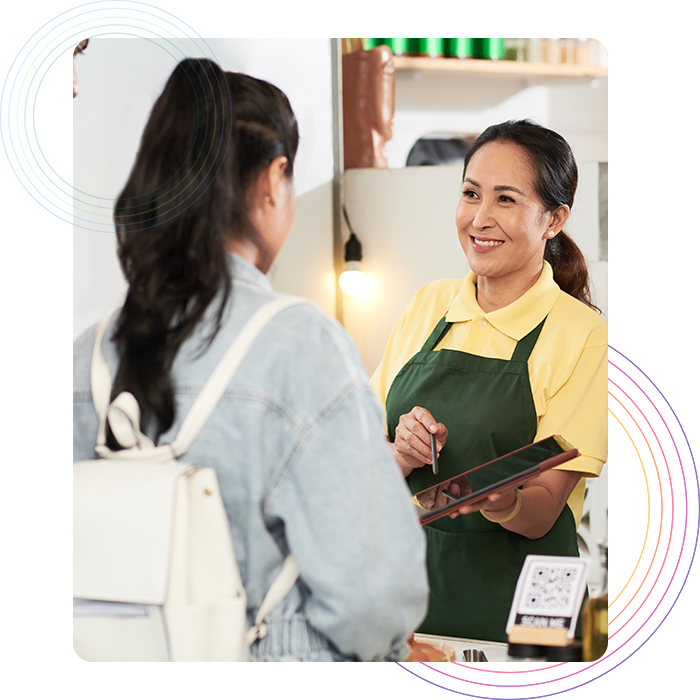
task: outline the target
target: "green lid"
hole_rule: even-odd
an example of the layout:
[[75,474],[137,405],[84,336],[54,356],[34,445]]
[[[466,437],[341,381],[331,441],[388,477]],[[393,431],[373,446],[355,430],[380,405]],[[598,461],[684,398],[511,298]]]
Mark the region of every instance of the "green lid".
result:
[[443,43],[443,38],[419,38],[418,40],[417,53],[420,55],[433,56],[440,56],[444,54]]
[[475,57],[493,60],[499,60],[505,58],[505,45],[504,38],[474,38],[475,46]]
[[398,56],[404,54],[409,53],[410,47],[410,40],[407,38],[385,38],[383,43],[390,47],[393,53]]
[[444,38],[444,51],[447,56],[462,58],[470,58],[474,56],[474,40],[471,38]]
[[384,44],[385,39],[381,38],[363,38],[364,45],[364,49],[369,50],[376,47]]

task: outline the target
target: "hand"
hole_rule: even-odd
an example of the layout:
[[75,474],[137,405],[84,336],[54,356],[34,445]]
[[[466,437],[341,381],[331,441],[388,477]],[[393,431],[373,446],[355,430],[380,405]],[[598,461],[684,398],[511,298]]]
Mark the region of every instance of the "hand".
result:
[[454,649],[442,643],[434,642],[436,643],[420,642],[416,641],[413,634],[407,640],[410,647],[410,654],[403,660],[406,662],[450,662],[455,661],[455,654]]
[[446,442],[448,431],[442,423],[437,423],[428,410],[420,407],[414,407],[409,413],[401,416],[395,432],[395,438],[393,446],[397,461],[405,477],[416,468],[422,467],[432,462],[432,458],[430,442],[430,433],[435,435],[438,454]]
[[450,482],[444,483],[417,496],[417,499],[420,505],[427,510],[431,510],[447,504],[453,500],[442,494],[443,490],[446,490],[457,498],[463,497],[473,492],[466,476],[463,475]]
[[515,489],[505,489],[507,490],[492,494],[475,502],[470,503],[460,507],[456,512],[449,514],[453,519],[459,515],[469,514],[476,511],[483,510],[493,516],[507,515],[512,510],[515,505]]
[[424,650],[422,645],[415,641],[413,633],[411,634],[407,641],[410,648],[409,655],[402,661],[407,662],[428,662],[428,657]]

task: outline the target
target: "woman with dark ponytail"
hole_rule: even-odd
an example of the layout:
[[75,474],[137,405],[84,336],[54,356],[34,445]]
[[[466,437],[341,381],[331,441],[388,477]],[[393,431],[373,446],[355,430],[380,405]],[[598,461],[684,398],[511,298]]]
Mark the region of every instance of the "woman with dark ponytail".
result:
[[[607,458],[607,327],[590,298],[588,273],[582,252],[563,230],[574,202],[579,173],[570,147],[560,135],[527,119],[490,126],[478,137],[465,157],[461,193],[456,214],[457,233],[471,269],[465,280],[439,280],[420,289],[391,334],[382,362],[371,380],[375,392],[385,406],[388,438],[413,494],[421,493],[419,504],[428,510],[448,503],[438,483],[527,445],[558,434],[579,450],[580,456],[517,487],[461,509],[458,515],[426,524],[431,595],[428,615],[420,631],[440,635],[506,642],[506,624],[518,575],[528,553],[579,556],[576,532],[582,513],[585,479],[598,476]],[[454,478],[448,489],[457,497],[488,485],[488,477],[478,471],[467,480]],[[439,477],[423,467],[431,462],[430,434],[435,435],[439,458]]]
[[[424,615],[427,597],[423,538],[403,482],[382,433],[380,409],[371,393],[354,346],[340,326],[311,304],[288,308],[273,319],[258,337],[226,392],[184,458],[216,469],[252,620],[288,552],[294,554],[301,574],[294,588],[267,620],[267,635],[251,648],[252,660],[402,660],[408,655],[407,639]],[[265,276],[289,232],[295,212],[293,169],[298,141],[297,122],[285,94],[267,82],[223,70],[210,60],[186,59],[176,67],[150,114],[134,166],[114,209],[120,263],[129,286],[124,305],[110,322],[101,348],[113,376],[112,399],[125,390],[137,397],[142,431],[157,444],[170,444],[195,397],[248,318],[276,295]],[[89,385],[93,327],[74,346],[74,460],[92,459],[98,426]],[[401,532],[402,546],[375,533]],[[108,429],[108,445],[117,451],[121,446]]]

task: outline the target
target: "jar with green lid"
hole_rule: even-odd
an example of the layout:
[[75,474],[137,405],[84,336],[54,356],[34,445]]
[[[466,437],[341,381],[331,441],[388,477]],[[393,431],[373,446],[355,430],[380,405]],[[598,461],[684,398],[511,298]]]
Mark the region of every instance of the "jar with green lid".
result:
[[419,38],[417,41],[417,54],[421,56],[428,56],[433,57],[442,56],[444,53],[443,42],[443,38]]
[[371,50],[371,49],[384,44],[386,40],[382,38],[363,38],[363,45],[365,50]]
[[411,46],[410,46],[410,38],[386,38],[382,41],[392,50],[393,54],[399,56],[410,53]]
[[474,39],[475,45],[475,55],[479,58],[491,60],[502,60],[505,56],[504,38],[478,38]]
[[470,38],[446,38],[443,40],[444,44],[444,52],[446,56],[461,58],[462,59],[474,57],[474,39]]

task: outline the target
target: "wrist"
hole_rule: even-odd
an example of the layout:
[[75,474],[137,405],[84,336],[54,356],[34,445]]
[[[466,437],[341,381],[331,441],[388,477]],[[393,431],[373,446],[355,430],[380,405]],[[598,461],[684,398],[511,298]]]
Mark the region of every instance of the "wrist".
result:
[[406,477],[413,471],[414,467],[407,464],[404,459],[402,459],[398,452],[396,448],[395,443],[391,442],[389,444],[393,455],[395,460],[401,471],[404,478]]
[[481,508],[481,514],[488,520],[495,523],[502,523],[510,521],[517,516],[520,511],[522,504],[522,495],[520,489],[514,489],[514,500],[510,505],[504,508],[496,510],[488,510],[485,508]]

